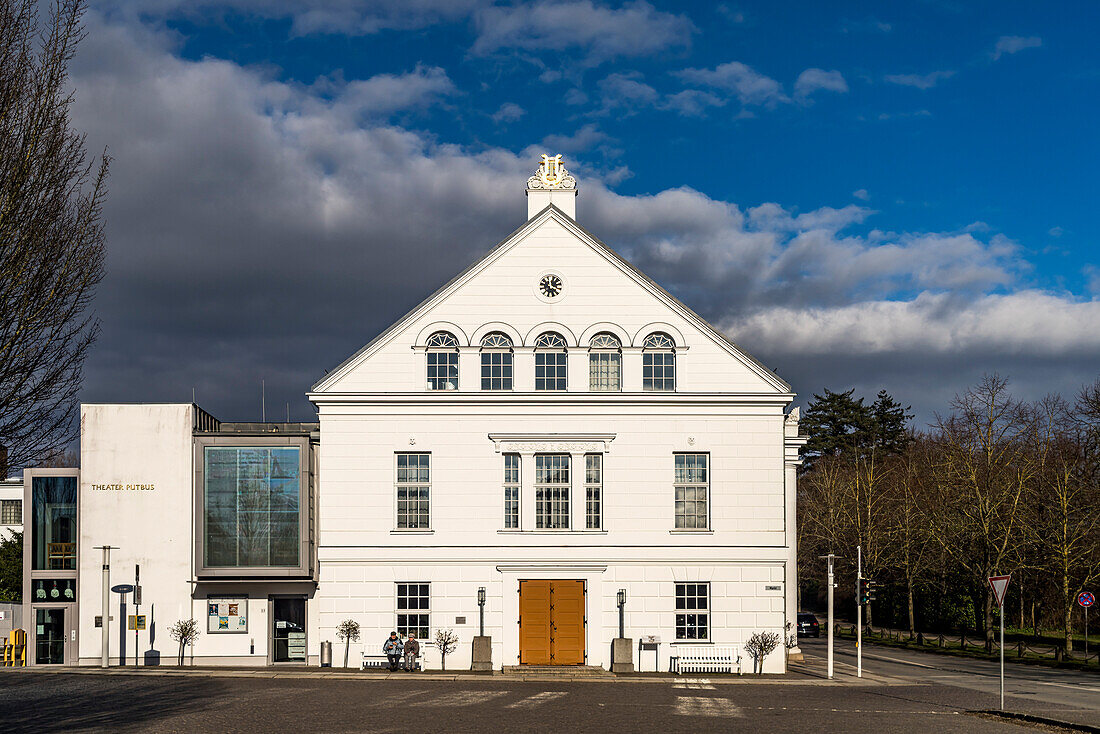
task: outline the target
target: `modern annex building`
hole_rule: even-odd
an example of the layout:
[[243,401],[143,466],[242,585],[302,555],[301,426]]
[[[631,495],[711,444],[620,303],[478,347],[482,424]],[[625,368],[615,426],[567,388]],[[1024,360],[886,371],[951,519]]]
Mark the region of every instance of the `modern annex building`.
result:
[[[485,634],[491,636],[493,665],[553,664],[610,666],[611,640],[618,636],[620,591],[625,593],[625,636],[660,638],[641,665],[667,670],[671,658],[702,645],[742,645],[754,631],[783,632],[796,615],[796,471],[800,439],[789,386],[576,222],[576,183],[557,157],[545,157],[527,186],[528,220],[515,232],[317,383],[308,394],[318,410],[318,424],[227,424],[190,405],[85,405],[82,412],[81,469],[26,472],[27,584],[71,583],[76,590],[67,604],[28,598],[23,618],[37,620],[38,663],[97,663],[100,657],[101,545],[112,545],[112,583],[132,583],[140,572],[141,608],[112,595],[114,615],[147,614],[146,630],[125,630],[121,618],[110,620],[113,659],[124,636],[131,650],[173,655],[167,626],[193,616],[203,630],[193,649],[196,663],[314,663],[342,619],[359,621],[363,637],[351,650],[376,654],[389,630],[429,639],[440,629],[453,629],[461,641],[447,665],[458,669],[471,665],[470,641],[479,633],[479,590],[485,589]],[[785,665],[782,649],[766,660],[765,671],[781,672]]]

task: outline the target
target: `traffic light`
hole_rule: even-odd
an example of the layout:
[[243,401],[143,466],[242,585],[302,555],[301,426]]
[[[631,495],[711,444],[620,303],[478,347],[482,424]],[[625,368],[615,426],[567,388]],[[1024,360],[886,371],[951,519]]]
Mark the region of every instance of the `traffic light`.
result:
[[859,594],[860,604],[865,604],[876,599],[876,593],[878,584],[873,579],[861,578],[859,581]]

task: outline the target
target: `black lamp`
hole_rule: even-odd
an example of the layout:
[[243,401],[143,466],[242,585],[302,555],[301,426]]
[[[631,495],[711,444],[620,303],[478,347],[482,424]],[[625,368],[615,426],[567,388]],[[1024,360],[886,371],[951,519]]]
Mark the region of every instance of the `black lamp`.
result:
[[626,602],[626,592],[624,588],[617,591],[617,602],[619,613],[619,638],[625,638],[624,627],[624,610]]
[[480,636],[484,637],[484,608],[486,601],[486,591],[485,587],[479,587],[477,594],[477,598],[479,607],[479,614],[480,622],[479,626],[480,630]]

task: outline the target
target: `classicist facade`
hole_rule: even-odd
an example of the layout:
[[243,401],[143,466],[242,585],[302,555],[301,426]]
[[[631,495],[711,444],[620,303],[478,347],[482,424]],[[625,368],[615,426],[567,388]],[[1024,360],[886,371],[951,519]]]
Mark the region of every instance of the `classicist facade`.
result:
[[[784,413],[794,396],[787,384],[584,229],[576,220],[577,185],[556,157],[545,157],[527,186],[528,222],[319,382],[308,395],[319,410],[321,499],[319,514],[317,621],[319,637],[328,639],[341,619],[354,618],[368,631],[364,644],[370,652],[391,628],[423,637],[449,627],[465,642],[478,633],[478,589],[485,589],[485,634],[492,637],[493,665],[584,664],[610,667],[611,640],[618,635],[618,594],[625,590],[625,636],[658,636],[657,665],[667,671],[670,658],[695,645],[742,645],[754,631],[784,633],[785,622],[795,620],[795,468],[798,458],[797,416]],[[471,649],[463,643],[455,654],[454,668],[469,666]],[[782,649],[766,661],[764,670],[778,672],[785,667]]]
[[[577,184],[557,157],[546,156],[527,186],[528,220],[515,232],[317,383],[308,394],[318,410],[318,423],[224,423],[192,404],[83,404],[79,469],[31,469],[23,475],[24,605],[30,664],[99,665],[105,624],[111,663],[170,664],[177,649],[167,630],[178,620],[196,619],[200,634],[188,652],[196,664],[318,664],[322,641],[336,642],[339,622],[355,619],[363,631],[351,654],[377,654],[390,630],[426,639],[428,667],[441,664],[430,643],[437,631],[452,630],[460,641],[447,667],[470,668],[473,636],[490,636],[493,668],[524,665],[609,665],[622,601],[625,637],[659,639],[634,661],[644,669],[668,670],[672,658],[709,646],[741,647],[753,632],[779,633],[796,618],[795,474],[801,444],[791,388],[576,222]],[[110,546],[110,587],[104,616],[103,546]],[[765,660],[766,673],[785,669],[782,648]]]

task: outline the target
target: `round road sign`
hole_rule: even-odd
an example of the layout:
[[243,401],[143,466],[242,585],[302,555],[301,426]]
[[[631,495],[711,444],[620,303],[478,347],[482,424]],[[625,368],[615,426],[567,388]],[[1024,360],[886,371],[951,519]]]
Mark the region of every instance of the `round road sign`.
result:
[[1079,605],[1086,608],[1092,606],[1095,602],[1095,597],[1093,593],[1085,591],[1080,593],[1077,600]]
[[119,584],[110,588],[112,592],[121,594],[128,593],[132,592],[134,589],[134,585],[124,584]]

